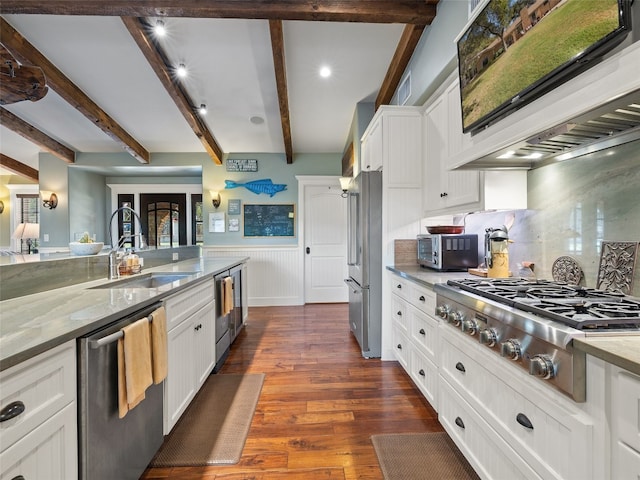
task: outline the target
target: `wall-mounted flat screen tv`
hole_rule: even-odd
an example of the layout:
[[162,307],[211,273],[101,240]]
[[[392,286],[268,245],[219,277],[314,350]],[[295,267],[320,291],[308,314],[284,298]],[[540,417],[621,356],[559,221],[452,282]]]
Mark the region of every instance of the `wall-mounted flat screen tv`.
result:
[[603,55],[622,41],[631,27],[630,4],[628,0],[489,0],[479,13],[457,40],[463,131],[474,134],[561,84],[596,63]]

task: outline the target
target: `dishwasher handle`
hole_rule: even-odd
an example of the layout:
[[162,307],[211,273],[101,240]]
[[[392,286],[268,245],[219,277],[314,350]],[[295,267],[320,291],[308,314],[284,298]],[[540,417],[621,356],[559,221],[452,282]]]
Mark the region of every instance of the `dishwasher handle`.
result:
[[[116,341],[124,336],[121,328],[146,317],[149,322],[152,322],[152,313],[163,305],[161,304],[154,304],[154,305],[146,308],[138,312],[121,319],[100,331],[92,334],[88,338],[88,344],[91,349],[97,349]],[[101,334],[109,330],[112,332],[101,336]],[[118,329],[114,331],[114,326]]]

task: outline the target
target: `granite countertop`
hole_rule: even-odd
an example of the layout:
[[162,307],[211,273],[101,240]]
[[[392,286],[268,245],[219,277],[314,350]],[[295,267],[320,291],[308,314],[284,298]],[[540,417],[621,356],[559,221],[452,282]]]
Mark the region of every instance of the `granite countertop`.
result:
[[143,270],[143,273],[161,272],[188,273],[192,274],[177,281],[154,288],[133,288],[129,287],[97,289],[91,288],[111,281],[104,279],[96,280],[34,294],[11,299],[0,302],[0,311],[2,318],[0,325],[0,371],[19,363],[67,341],[87,334],[157,302],[166,297],[229,268],[247,261],[247,256],[236,258],[196,258]]
[[386,266],[389,271],[427,287],[431,288],[438,283],[446,283],[449,279],[469,278],[473,278],[474,276],[465,272],[441,272],[422,267],[417,264],[408,264],[404,265]]
[[603,360],[608,363],[612,364],[629,371],[640,376],[640,335],[628,335],[626,336],[613,336],[591,337],[582,338],[573,340],[573,344],[576,349]]
[[[574,347],[579,350],[636,374],[640,376],[640,335],[619,335],[617,336],[609,336],[577,338],[573,340]],[[430,288],[437,283],[443,283],[450,279],[461,278],[473,278],[474,276],[464,272],[440,272],[424,268],[414,264],[387,266],[388,270],[403,277]]]

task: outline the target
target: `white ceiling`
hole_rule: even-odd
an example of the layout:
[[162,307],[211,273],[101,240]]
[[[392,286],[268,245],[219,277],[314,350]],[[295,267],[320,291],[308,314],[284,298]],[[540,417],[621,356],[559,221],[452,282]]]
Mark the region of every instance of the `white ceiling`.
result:
[[[119,17],[22,15],[5,15],[5,19],[72,81],[150,152],[205,152],[204,148],[158,79]],[[164,20],[169,34],[160,42],[172,63],[185,63],[191,72],[184,84],[195,104],[206,103],[208,110],[205,121],[224,153],[284,153],[284,148],[268,20],[169,18]],[[384,78],[404,26],[399,24],[378,24],[284,21],[283,26],[292,141],[294,153],[343,152],[346,143],[356,103],[365,100],[373,101]],[[120,152],[122,148],[50,89],[48,94],[38,102],[27,101],[5,106],[8,110],[65,145],[78,152]],[[0,152],[38,170],[38,147],[1,125],[0,130]],[[317,72],[325,64],[334,72],[328,79],[321,78]],[[257,126],[248,119],[255,115],[266,120]],[[140,165],[132,156],[130,165]]]

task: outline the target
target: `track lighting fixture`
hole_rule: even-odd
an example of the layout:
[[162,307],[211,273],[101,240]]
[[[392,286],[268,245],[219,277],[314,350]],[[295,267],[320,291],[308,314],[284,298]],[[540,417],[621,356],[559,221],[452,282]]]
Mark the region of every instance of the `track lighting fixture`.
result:
[[176,70],[176,75],[181,78],[185,78],[187,75],[187,69],[184,63],[180,63],[182,64],[179,64]]
[[165,25],[163,20],[157,20],[155,25],[153,28],[153,30],[156,36],[161,37],[162,37],[166,35],[166,30]]
[[207,113],[207,109],[206,104],[201,104],[199,108],[198,109],[198,113],[201,115],[206,115]]

